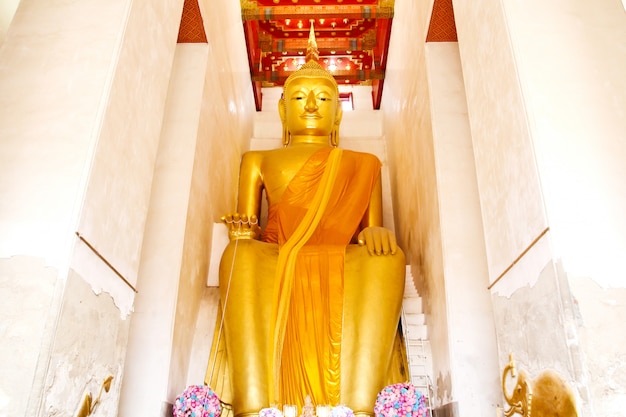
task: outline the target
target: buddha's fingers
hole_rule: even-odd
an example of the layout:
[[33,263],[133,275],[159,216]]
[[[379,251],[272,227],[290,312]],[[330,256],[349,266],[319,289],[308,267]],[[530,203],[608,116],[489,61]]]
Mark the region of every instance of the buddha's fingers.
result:
[[389,246],[390,252],[393,256],[396,253],[398,248],[397,241],[396,237],[394,233],[390,232],[389,235]]
[[398,248],[395,235],[388,229],[381,227],[368,227],[359,233],[358,238],[358,244],[362,246],[366,245],[369,255],[392,255],[396,253]]
[[371,231],[374,253],[377,255],[381,255],[383,252],[383,244],[384,240],[382,236],[383,232],[383,230],[379,229],[375,229]]
[[371,232],[370,228],[366,228],[359,233],[358,238],[358,244],[361,246],[366,246],[367,249],[369,254],[372,255],[374,250],[374,248],[371,236]]
[[390,243],[391,233],[387,232],[381,240],[382,250],[382,255],[386,255],[390,254]]

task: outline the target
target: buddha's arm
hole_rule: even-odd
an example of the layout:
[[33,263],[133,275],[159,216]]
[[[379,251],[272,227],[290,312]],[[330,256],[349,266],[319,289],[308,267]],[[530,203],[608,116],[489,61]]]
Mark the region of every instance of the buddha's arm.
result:
[[378,226],[383,226],[382,203],[382,192],[381,177],[379,173],[370,198],[369,204],[361,223],[361,230],[367,227]]
[[258,223],[258,219],[260,215],[263,184],[261,172],[262,154],[258,152],[247,152],[243,155],[240,168],[237,213],[227,215],[222,218],[223,222],[228,226],[230,239],[255,239],[259,237],[261,229]]
[[245,214],[249,216],[253,215],[260,216],[261,202],[263,186],[263,181],[261,171],[261,167],[263,159],[262,153],[258,152],[247,152],[243,155],[240,170],[238,196],[237,211],[241,214]]
[[361,230],[358,236],[358,242],[361,246],[365,245],[371,255],[382,255],[395,254],[397,250],[397,243],[394,233],[390,230],[383,227],[382,205],[382,193],[381,176],[379,175],[372,192],[368,208],[361,223]]

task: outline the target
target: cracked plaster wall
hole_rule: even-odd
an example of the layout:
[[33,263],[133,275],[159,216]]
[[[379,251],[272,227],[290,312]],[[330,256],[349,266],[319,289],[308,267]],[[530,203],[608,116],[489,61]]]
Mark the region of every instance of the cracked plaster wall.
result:
[[89,284],[81,277],[71,270],[64,291],[64,299],[55,330],[54,341],[51,350],[43,389],[44,394],[38,407],[32,410],[43,416],[71,417],[80,403],[84,393],[90,392],[94,401],[106,376],[114,376],[109,393],[103,392],[95,415],[117,415],[118,399],[122,378],[122,366],[124,359],[128,334],[129,321],[122,318],[110,295],[103,293],[96,295]]

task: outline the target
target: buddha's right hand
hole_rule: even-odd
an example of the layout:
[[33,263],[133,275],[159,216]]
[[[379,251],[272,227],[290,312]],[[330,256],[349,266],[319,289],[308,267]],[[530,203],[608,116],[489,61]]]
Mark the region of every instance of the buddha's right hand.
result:
[[253,215],[249,216],[237,213],[224,215],[221,219],[227,226],[230,240],[241,239],[255,239],[260,236],[261,232],[257,216]]
[[370,255],[394,255],[398,248],[395,235],[391,230],[383,227],[371,226],[372,227],[367,227],[360,232],[358,236],[358,244],[366,247]]

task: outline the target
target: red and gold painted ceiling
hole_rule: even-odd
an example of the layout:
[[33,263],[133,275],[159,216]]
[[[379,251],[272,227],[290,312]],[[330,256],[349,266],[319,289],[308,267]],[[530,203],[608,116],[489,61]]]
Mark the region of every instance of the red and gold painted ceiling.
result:
[[[320,63],[331,71],[339,84],[354,85],[371,85],[374,108],[379,108],[384,82],[388,48],[394,13],[394,0],[240,0],[243,27],[251,76],[257,109],[261,107],[261,87],[281,86],[289,75],[303,64],[310,27],[313,23],[320,55]],[[451,0],[435,0],[427,41],[457,41]],[[206,42],[197,0],[185,0],[178,42]]]
[[313,23],[320,56],[319,60],[322,65],[332,72],[339,84],[366,84],[371,85],[375,95],[382,91],[394,4],[392,0],[242,0],[242,15],[252,78],[255,87],[282,85],[287,77],[304,63],[304,57],[310,28]]

